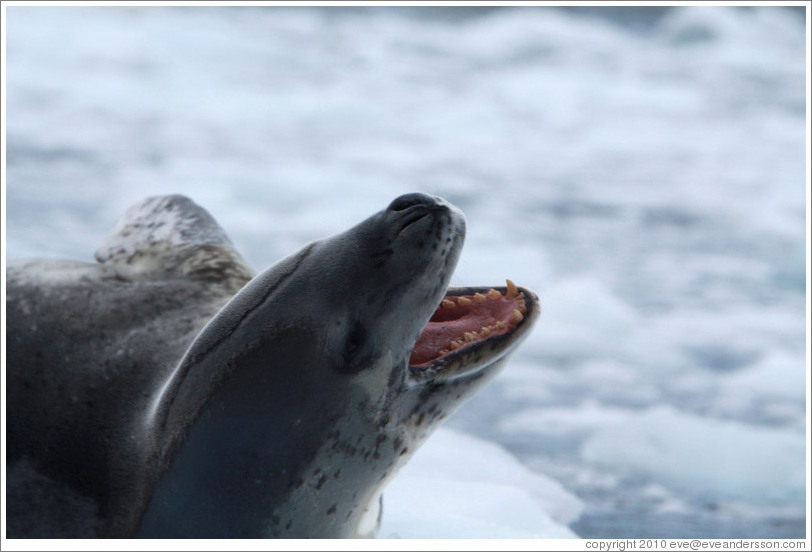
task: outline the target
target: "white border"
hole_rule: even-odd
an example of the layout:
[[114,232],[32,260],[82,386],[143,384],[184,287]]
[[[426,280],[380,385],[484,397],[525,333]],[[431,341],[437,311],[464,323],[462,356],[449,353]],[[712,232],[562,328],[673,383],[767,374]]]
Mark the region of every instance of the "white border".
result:
[[[676,6],[710,5],[717,6],[787,6],[806,7],[806,200],[806,312],[807,324],[812,311],[810,274],[812,270],[812,231],[810,227],[810,200],[812,184],[810,177],[812,159],[809,138],[812,134],[810,119],[810,22],[812,9],[807,1],[711,2],[684,1],[680,2],[581,2],[573,1],[551,2],[528,1],[430,2],[402,1],[380,2],[345,1],[333,2],[258,1],[199,1],[195,2],[125,1],[121,2],[99,1],[5,1],[0,8],[2,42],[0,46],[2,89],[0,97],[0,189],[3,198],[0,204],[2,266],[0,298],[2,302],[2,351],[0,359],[3,379],[2,392],[2,454],[0,460],[2,468],[0,507],[4,515],[0,521],[0,534],[3,550],[168,550],[260,550],[275,549],[298,550],[412,550],[416,549],[471,550],[586,550],[586,541],[561,539],[532,540],[524,539],[434,539],[414,540],[410,539],[338,540],[303,541],[299,540],[266,541],[262,540],[152,540],[148,542],[136,540],[34,540],[6,539],[5,507],[6,493],[5,475],[6,471],[5,447],[6,429],[5,411],[6,397],[5,375],[6,253],[6,109],[6,31],[8,7],[136,6],[140,7],[161,6],[351,6],[459,6],[463,7],[482,6]],[[807,462],[806,495],[806,549],[810,547],[812,524],[810,517],[810,484],[812,465],[810,414],[812,407],[812,358],[810,329],[807,325],[806,341],[807,394],[806,399],[806,458]],[[689,543],[689,541],[665,539],[666,543]],[[752,549],[758,541],[743,539]],[[603,543],[615,542],[615,551],[620,541],[602,539]]]

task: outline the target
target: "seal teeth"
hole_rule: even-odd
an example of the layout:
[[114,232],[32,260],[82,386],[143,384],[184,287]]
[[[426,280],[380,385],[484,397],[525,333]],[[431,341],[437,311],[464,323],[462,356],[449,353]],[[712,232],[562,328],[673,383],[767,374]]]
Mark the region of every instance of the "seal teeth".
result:
[[[453,309],[459,307],[471,309],[457,315],[455,310],[440,316],[436,322],[441,322],[449,316],[462,318],[471,315],[483,314],[487,310],[495,309],[503,314],[497,315],[494,311],[493,318],[499,316],[503,318],[489,325],[482,325],[479,331],[465,331],[456,338],[450,341],[437,353],[439,357],[446,356],[480,340],[485,340],[495,335],[500,335],[520,322],[525,318],[527,312],[526,299],[512,280],[506,278],[506,290],[504,294],[497,290],[492,288],[485,292],[477,292],[467,296],[446,296],[440,303],[439,309]],[[485,307],[484,303],[501,300],[510,301],[510,305],[514,307],[506,318],[500,304]],[[483,307],[473,307],[474,303],[483,304]]]
[[518,296],[518,291],[516,286],[510,279],[506,279],[507,289],[505,296],[508,299],[512,299]]

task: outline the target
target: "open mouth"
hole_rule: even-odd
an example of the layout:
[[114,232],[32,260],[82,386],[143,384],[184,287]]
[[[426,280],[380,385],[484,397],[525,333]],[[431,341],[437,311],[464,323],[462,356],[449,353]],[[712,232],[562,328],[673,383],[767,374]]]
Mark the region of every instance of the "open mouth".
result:
[[525,291],[520,289],[509,279],[503,293],[492,288],[454,288],[450,289],[422,331],[414,347],[408,363],[414,372],[418,372],[426,370],[444,361],[448,362],[491,343],[502,340],[514,333],[522,324],[532,306],[534,298],[529,301]]

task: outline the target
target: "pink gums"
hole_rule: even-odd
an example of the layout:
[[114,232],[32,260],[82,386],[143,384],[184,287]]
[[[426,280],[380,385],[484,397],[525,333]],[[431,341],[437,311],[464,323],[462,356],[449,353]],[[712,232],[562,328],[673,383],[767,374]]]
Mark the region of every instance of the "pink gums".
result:
[[493,337],[510,333],[516,328],[526,310],[524,297],[521,292],[513,292],[512,298],[492,290],[488,293],[473,295],[449,295],[445,297],[422,332],[412,352],[409,363],[413,367],[427,367],[433,362],[451,353],[464,349]]

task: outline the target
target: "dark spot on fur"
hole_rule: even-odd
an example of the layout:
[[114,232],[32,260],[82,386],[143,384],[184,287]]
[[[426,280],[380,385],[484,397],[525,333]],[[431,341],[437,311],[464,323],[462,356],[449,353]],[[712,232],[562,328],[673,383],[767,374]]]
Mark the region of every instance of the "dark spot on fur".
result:
[[327,511],[327,515],[332,515],[336,513],[337,509],[337,504],[333,504]]

